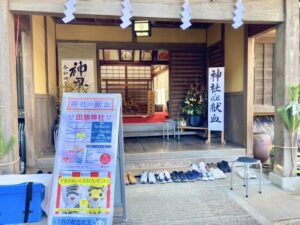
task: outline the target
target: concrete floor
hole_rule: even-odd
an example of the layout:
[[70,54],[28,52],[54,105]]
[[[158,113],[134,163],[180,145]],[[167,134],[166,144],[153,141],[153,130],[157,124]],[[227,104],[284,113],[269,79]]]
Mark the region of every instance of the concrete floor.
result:
[[[300,225],[300,191],[290,192],[286,192],[271,184],[266,175],[263,179],[262,194],[258,194],[258,179],[250,180],[249,193],[249,197],[245,199],[245,190],[243,186],[243,180],[235,174],[234,190],[230,191],[230,175],[227,174],[227,179],[208,182],[200,181],[189,183],[184,183],[144,185],[138,184],[136,185],[126,186],[126,195],[128,218],[128,223],[122,223],[120,218],[116,218],[114,224],[119,225],[179,225],[243,225],[247,224],[256,225],[267,225],[271,224],[278,225]],[[46,225],[46,217],[39,223],[35,225]],[[155,207],[150,206],[155,204]]]
[[[258,194],[258,179],[251,180],[249,188],[249,198],[245,198],[245,192],[242,179],[235,174],[234,190],[230,192],[230,174],[226,179],[212,182],[206,182],[200,181],[186,184],[144,185],[139,184],[126,187],[126,196],[128,216],[128,225],[154,225],[158,224],[171,225],[203,225],[225,225],[233,224],[240,225],[251,224],[300,225],[300,190],[293,192],[287,192],[273,185],[268,179],[266,173],[263,179],[262,194]],[[203,139],[195,136],[183,137],[180,142],[173,141],[167,142],[162,141],[162,138],[135,138],[125,139],[125,152],[127,156],[140,155],[141,158],[144,155],[160,154],[166,157],[169,153],[174,154],[179,154],[179,150],[187,153],[192,150],[202,152],[215,152],[206,150],[227,149],[239,149],[239,147],[231,144],[222,145],[215,141],[211,145],[206,145]],[[228,217],[224,214],[232,212],[235,203],[239,211],[234,212],[243,212],[245,217],[252,219],[242,223],[234,222],[238,219],[237,214],[233,214]],[[163,222],[163,219],[157,221],[157,217],[168,215],[167,222]],[[194,220],[184,221],[183,217],[191,214]],[[46,225],[46,217],[44,220],[35,225]],[[223,198],[222,202],[218,196],[226,196],[228,204]],[[148,208],[150,203],[154,206],[152,213]],[[195,195],[195,190],[200,194],[203,190],[206,194],[202,195]],[[204,202],[206,209],[199,212],[195,208],[199,209],[203,208]],[[117,219],[114,224],[124,224]],[[176,199],[183,195],[184,191],[184,200]],[[166,194],[172,201],[165,200]],[[137,218],[143,218],[139,221],[136,221]],[[202,218],[205,212],[205,220]],[[222,154],[222,151],[216,151]],[[156,199],[159,200],[157,205]],[[184,201],[187,197],[188,201]]]

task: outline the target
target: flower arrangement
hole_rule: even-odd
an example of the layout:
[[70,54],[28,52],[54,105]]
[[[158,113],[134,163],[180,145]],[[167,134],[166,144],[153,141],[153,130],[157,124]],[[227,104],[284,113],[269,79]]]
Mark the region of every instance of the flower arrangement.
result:
[[185,117],[196,115],[203,116],[205,116],[207,111],[207,92],[205,87],[204,86],[197,83],[193,83],[195,84],[191,84],[186,96],[181,106],[181,115]]

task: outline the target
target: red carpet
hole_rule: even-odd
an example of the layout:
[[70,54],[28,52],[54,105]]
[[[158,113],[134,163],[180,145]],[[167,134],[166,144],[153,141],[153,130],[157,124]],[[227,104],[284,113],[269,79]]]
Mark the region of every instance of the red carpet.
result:
[[134,118],[123,118],[123,122],[124,124],[129,123],[153,123],[164,122],[168,117],[168,113],[166,112],[155,112],[155,113],[152,117],[142,118],[138,117]]

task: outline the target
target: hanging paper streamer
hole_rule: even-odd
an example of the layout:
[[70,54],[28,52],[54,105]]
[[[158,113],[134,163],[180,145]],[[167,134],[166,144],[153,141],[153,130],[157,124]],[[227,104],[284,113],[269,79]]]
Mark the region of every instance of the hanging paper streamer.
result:
[[235,5],[235,8],[233,20],[234,23],[232,24],[233,28],[237,29],[241,26],[243,25],[243,20],[245,8],[243,4],[242,0],[238,0]]
[[79,0],[68,0],[65,4],[65,12],[64,10],[65,17],[62,19],[64,23],[68,23],[72,21],[72,20],[76,18],[74,17],[73,13],[75,12],[75,6],[78,1]]
[[192,25],[190,21],[192,19],[191,14],[192,10],[188,0],[185,0],[183,6],[182,5],[183,11],[181,13],[181,17],[182,25],[180,26],[182,30],[186,30],[188,28]]
[[120,26],[124,29],[131,25],[132,23],[130,19],[131,19],[132,15],[131,16],[132,7],[129,0],[123,0],[122,5],[123,7],[122,12],[121,10],[123,16],[121,17],[122,23]]

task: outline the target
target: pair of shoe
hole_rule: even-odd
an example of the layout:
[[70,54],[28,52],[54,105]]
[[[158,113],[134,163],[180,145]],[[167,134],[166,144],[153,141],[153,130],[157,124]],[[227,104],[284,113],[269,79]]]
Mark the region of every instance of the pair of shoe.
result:
[[217,163],[218,168],[224,172],[225,173],[231,173],[231,169],[227,161],[223,160],[222,161]]
[[154,172],[150,171],[150,172],[145,171],[141,174],[140,183],[143,184],[147,184],[147,183],[151,184],[155,184],[156,182],[156,180]]
[[190,169],[193,170],[198,171],[201,175],[200,174],[201,180],[206,181],[213,181],[214,179],[214,177],[210,171],[208,171],[204,162],[200,162],[197,166],[196,164],[191,164]]
[[173,182],[173,181],[169,172],[165,170],[166,171],[160,171],[156,173],[155,178],[156,176],[156,181],[159,183],[163,184],[165,183],[169,183]]
[[223,171],[218,168],[211,168],[210,171],[216,180],[218,179],[222,179],[226,178],[226,176]]
[[135,174],[128,172],[130,173],[125,174],[124,177],[125,185],[134,184],[136,184],[136,179],[134,175]]
[[181,171],[177,172],[179,171],[173,171],[171,174],[172,180],[177,183],[180,182],[187,182],[188,180],[187,176],[186,176],[185,172]]
[[188,181],[194,182],[195,181],[200,180],[202,179],[202,175],[199,171],[195,170],[190,170],[186,172],[186,174]]

